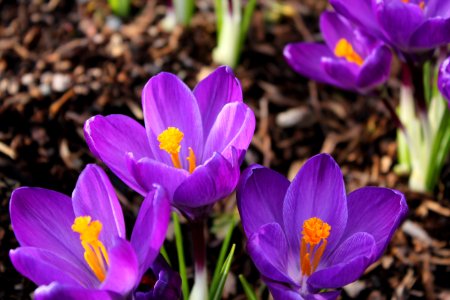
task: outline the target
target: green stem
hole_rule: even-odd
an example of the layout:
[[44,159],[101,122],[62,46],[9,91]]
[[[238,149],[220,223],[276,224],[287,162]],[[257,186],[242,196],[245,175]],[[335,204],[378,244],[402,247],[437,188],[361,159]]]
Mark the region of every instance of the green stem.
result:
[[183,244],[182,234],[178,215],[174,212],[172,214],[176,246],[179,265],[179,271],[182,282],[182,291],[183,297],[184,299],[188,299],[189,295],[189,289],[188,285],[186,267],[184,255]]

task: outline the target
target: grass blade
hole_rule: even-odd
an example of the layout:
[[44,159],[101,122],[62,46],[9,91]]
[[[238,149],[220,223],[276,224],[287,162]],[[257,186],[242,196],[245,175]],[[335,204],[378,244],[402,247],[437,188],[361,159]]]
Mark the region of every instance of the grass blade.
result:
[[248,300],[257,300],[257,297],[255,293],[250,285],[242,274],[240,274],[239,277],[239,279],[243,287],[243,288]]
[[222,269],[220,273],[220,277],[218,285],[213,297],[210,297],[210,300],[219,300],[223,297],[221,297],[225,283],[226,279],[228,275],[232,260],[234,255],[235,249],[236,244],[233,244],[229,253],[223,265]]
[[183,297],[185,300],[189,299],[189,290],[187,278],[186,267],[184,255],[182,235],[179,219],[178,215],[174,212],[173,211],[172,216],[174,226],[174,230],[176,246],[177,253],[179,265],[179,271],[182,282],[182,291]]

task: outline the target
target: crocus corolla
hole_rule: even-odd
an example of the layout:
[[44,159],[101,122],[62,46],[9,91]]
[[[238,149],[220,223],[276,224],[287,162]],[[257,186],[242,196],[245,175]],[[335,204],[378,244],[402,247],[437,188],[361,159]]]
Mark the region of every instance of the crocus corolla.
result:
[[242,175],[237,191],[238,206],[245,232],[248,238],[247,250],[275,299],[335,299],[339,294],[339,288],[356,280],[368,266],[380,257],[396,229],[407,213],[407,205],[404,197],[400,192],[386,188],[368,187],[358,189],[346,196],[343,176],[336,162],[328,154],[319,154],[307,161],[291,183],[281,175],[271,170],[258,165],[250,166]]
[[408,59],[416,59],[417,53],[423,53],[450,42],[450,1],[444,0],[329,0],[336,11],[365,29],[367,31],[381,39],[396,49],[401,55],[401,57]]
[[305,42],[288,44],[284,50],[284,55],[288,63],[294,70],[302,75],[323,83],[331,84],[343,89],[356,91],[364,93],[385,82],[389,77],[392,55],[388,47],[380,41],[373,38],[357,28],[347,20],[333,12],[324,12],[320,18],[320,28],[326,44]]
[[448,102],[449,107],[450,109],[450,57],[448,57],[448,58],[444,60],[440,66],[438,76],[438,86],[439,90],[443,96]]
[[144,196],[155,182],[167,189],[172,205],[190,219],[195,219],[204,216],[215,202],[229,195],[237,185],[240,173],[240,164],[253,136],[255,125],[255,118],[253,112],[242,100],[242,91],[240,83],[228,67],[220,67],[197,85],[193,92],[175,75],[168,73],[161,73],[151,78],[143,89],[142,96],[145,128],[133,119],[123,115],[96,116],[88,120],[85,125],[85,136],[90,149],[100,159],[128,185]]
[[[176,278],[168,281],[167,272],[162,272],[162,264],[157,257],[164,240],[169,220],[170,210],[169,200],[163,188],[156,186],[147,195],[141,206],[130,241],[126,241],[126,235],[123,214],[117,197],[111,183],[102,169],[94,165],[88,165],[80,175],[71,198],[63,194],[45,189],[25,187],[16,189],[11,196],[10,213],[12,226],[20,247],[10,251],[10,257],[13,264],[18,271],[40,286],[35,292],[35,299],[130,299],[137,295],[143,299],[157,299],[154,294],[171,294],[178,289],[179,297],[180,281],[178,274],[170,274]],[[158,279],[153,289],[144,293],[136,291],[142,276],[155,263],[155,275]],[[178,299],[177,296],[165,299]]]

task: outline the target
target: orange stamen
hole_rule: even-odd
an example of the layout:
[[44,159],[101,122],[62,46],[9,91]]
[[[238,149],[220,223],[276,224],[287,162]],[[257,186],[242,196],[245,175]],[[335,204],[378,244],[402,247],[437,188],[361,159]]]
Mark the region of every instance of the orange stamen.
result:
[[192,148],[190,146],[189,148],[189,157],[187,157],[187,159],[189,163],[189,173],[193,173],[196,167],[196,157],[194,152]]
[[102,283],[106,277],[107,268],[109,265],[109,258],[104,245],[99,239],[99,236],[102,229],[102,223],[97,220],[91,222],[91,216],[82,216],[80,217],[76,217],[72,226],[72,230],[80,234],[80,239],[82,246],[85,250],[84,254],[84,258],[91,269],[99,280]]
[[318,265],[327,245],[327,239],[330,234],[331,226],[327,223],[318,218],[314,217],[304,221],[303,226],[301,243],[300,250],[300,264],[301,270],[303,275],[309,276],[317,269]]
[[354,63],[355,63],[359,66],[361,66],[364,62],[363,58],[355,51],[349,41],[344,38],[341,38],[336,45],[334,50],[334,54],[338,57],[344,58],[348,61]]
[[169,127],[158,135],[157,139],[160,143],[159,147],[163,150],[170,154],[173,165],[177,168],[182,168],[181,163],[179,157],[179,153],[181,148],[180,144],[184,136],[183,132],[181,132],[178,128],[174,127]]

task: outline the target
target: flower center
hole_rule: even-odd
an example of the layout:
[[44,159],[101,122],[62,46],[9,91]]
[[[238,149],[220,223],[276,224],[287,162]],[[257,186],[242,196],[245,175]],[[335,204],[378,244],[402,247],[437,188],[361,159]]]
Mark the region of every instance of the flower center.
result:
[[[421,1],[416,4],[420,7],[421,10],[422,8],[422,11],[425,7],[425,1]],[[400,0],[404,3],[409,3],[412,1],[410,0]]]
[[80,234],[80,239],[82,246],[85,250],[84,254],[84,258],[91,269],[99,280],[102,283],[106,277],[106,270],[109,265],[109,258],[104,245],[99,239],[99,236],[102,229],[102,223],[97,220],[91,222],[91,216],[79,216],[81,217],[76,217],[72,226],[72,230]]
[[316,270],[327,244],[327,239],[330,234],[331,226],[327,223],[323,222],[320,218],[314,217],[305,221],[303,224],[302,236],[300,252],[300,265],[303,276],[309,276]]
[[359,66],[361,66],[362,65],[364,61],[362,57],[355,51],[349,41],[344,38],[341,38],[336,45],[334,51],[334,53],[337,57],[344,58],[349,62],[355,63]]
[[[180,163],[179,153],[181,149],[181,145],[180,144],[185,134],[176,127],[169,127],[158,135],[157,139],[160,143],[159,148],[165,151],[170,154],[173,165],[177,168],[182,168],[181,161]],[[191,173],[195,170],[196,166],[196,157],[192,148],[189,146],[189,155],[187,159],[189,163],[189,172]]]

